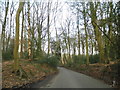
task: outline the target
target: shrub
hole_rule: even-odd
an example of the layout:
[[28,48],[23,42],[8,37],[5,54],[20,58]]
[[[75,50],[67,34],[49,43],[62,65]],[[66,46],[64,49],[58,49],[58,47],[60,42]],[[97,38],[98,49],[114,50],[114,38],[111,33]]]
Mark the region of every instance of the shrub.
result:
[[73,63],[77,64],[75,63],[79,63],[80,59],[80,57],[76,55],[75,55],[72,57]]
[[46,63],[45,64],[51,65],[49,66],[56,68],[58,65],[59,61],[57,57],[55,56],[48,56],[48,55],[41,60],[38,61],[42,64]]
[[26,59],[28,59],[28,52],[26,50],[23,54],[23,58]]
[[86,56],[84,55],[75,55],[71,58],[73,59],[73,63],[76,64],[85,64],[86,62]]
[[91,64],[96,63],[100,62],[99,61],[99,54],[94,54],[96,55],[90,55],[89,58]]
[[7,51],[2,53],[2,56],[3,60],[12,60],[13,58],[13,51],[9,50]]
[[69,60],[66,65],[68,67],[72,67],[73,66],[73,62],[70,60]]
[[81,56],[80,60],[81,64],[86,64],[86,56],[85,55],[81,55]]
[[[68,61],[66,65],[66,66],[71,67],[75,67],[76,68],[80,66],[82,64],[86,64],[86,55],[73,55],[72,58],[72,60],[66,60]],[[94,54],[96,55],[91,55],[89,56],[89,60],[90,64],[97,63],[99,62],[99,54]]]

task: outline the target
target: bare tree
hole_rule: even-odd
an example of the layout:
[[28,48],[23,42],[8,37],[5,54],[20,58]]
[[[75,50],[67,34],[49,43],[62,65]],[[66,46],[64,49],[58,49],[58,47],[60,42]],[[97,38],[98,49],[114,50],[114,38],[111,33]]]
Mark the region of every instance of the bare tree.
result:
[[5,15],[4,20],[2,26],[2,38],[3,48],[3,52],[5,52],[5,31],[6,23],[8,12],[9,5],[9,1],[4,2],[8,4],[6,5],[5,10]]

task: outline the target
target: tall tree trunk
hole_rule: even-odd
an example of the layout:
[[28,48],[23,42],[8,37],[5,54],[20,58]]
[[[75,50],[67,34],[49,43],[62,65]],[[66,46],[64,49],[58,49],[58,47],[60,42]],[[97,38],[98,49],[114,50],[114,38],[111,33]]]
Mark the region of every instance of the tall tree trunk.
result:
[[20,53],[20,57],[23,58],[23,34],[24,22],[24,10],[22,10],[22,24],[21,37],[21,48]]
[[97,22],[97,18],[96,13],[98,5],[98,4],[94,6],[94,3],[91,2],[90,4],[91,18],[91,22],[93,26],[95,34],[95,36],[98,46],[99,53],[100,57],[100,61],[101,63],[104,62],[104,48],[102,39],[102,35],[98,27],[97,25],[96,27]]
[[88,35],[87,28],[86,15],[85,5],[84,3],[83,10],[83,14],[84,20],[84,24],[86,39],[85,37],[86,45],[86,64],[89,65],[89,59],[88,46]]
[[74,41],[73,46],[73,54],[76,55],[76,43]]
[[11,28],[12,24],[12,14],[10,14],[10,32],[8,36],[8,38],[6,44],[6,50],[4,51],[7,51],[9,47],[9,43],[11,35],[11,30],[12,26]]
[[41,22],[38,26],[38,53],[40,57],[39,57],[41,60],[42,56],[42,46],[41,48],[42,41],[42,37],[41,39],[42,35],[42,27],[43,21],[41,21]]
[[91,55],[93,55],[94,48],[93,39],[91,39]]
[[34,55],[35,48],[34,47],[35,43],[34,45],[35,39],[34,33],[35,31],[35,16],[34,18],[35,12],[35,8],[33,8],[33,16],[32,20],[33,18],[32,22],[33,20],[32,27],[32,31],[31,29],[32,33],[31,32],[32,36],[32,42],[31,40],[32,44],[31,46],[33,47],[31,47],[32,55],[32,60],[33,60],[35,53]]
[[80,36],[79,23],[79,17],[78,13],[80,12],[77,12],[77,23],[78,35],[78,55],[80,55]]
[[5,9],[5,16],[4,21],[2,25],[2,36],[1,40],[2,38],[2,42],[3,46],[2,44],[3,48],[2,51],[5,52],[5,32],[6,22],[8,11],[9,5],[9,1],[7,1],[7,5]]
[[15,37],[14,50],[14,68],[15,72],[19,70],[19,55],[18,51],[19,47],[19,17],[24,5],[24,2],[20,2],[19,0],[19,7],[16,14],[16,32]]
[[[0,64],[2,61],[2,44],[1,41],[2,43],[2,38],[0,33]],[[1,70],[1,66],[0,68]]]
[[[0,81],[1,79],[0,84],[0,89],[2,90],[2,46],[1,37],[1,33],[0,36]],[[0,27],[0,29],[1,29],[1,28]]]
[[69,37],[70,32],[69,28],[70,24],[69,22],[68,27],[68,47],[69,53],[68,51],[69,55],[69,60],[71,58],[70,55],[70,35]]
[[[12,33],[11,34],[12,28],[12,19],[13,17],[12,16],[14,11],[14,7],[13,9],[11,8],[15,6],[13,6],[14,2],[12,2],[10,10],[10,32],[7,39],[6,44],[6,50],[5,50],[6,52],[9,48],[9,45]],[[12,10],[11,11],[11,9],[12,9]]]
[[[85,51],[84,46],[84,38],[81,38],[82,49],[82,53],[83,55]],[[82,41],[82,39],[83,39],[83,40]]]
[[[109,6],[110,6],[110,13],[109,13],[109,18],[110,18],[110,20],[108,24],[108,28],[109,28],[108,35],[110,39],[111,40],[113,41],[112,38],[113,37],[112,30],[113,30],[112,20],[113,21],[112,18],[113,18],[113,5],[112,5],[112,2],[110,2]],[[108,47],[107,53],[108,52],[108,61],[110,61],[110,50],[111,50],[111,42],[110,41],[108,41],[108,44],[107,47]],[[114,49],[113,50],[114,50]],[[114,52],[115,52],[115,51]]]
[[30,20],[30,2],[28,0],[28,58],[31,59],[32,52],[31,49],[31,33]]
[[50,33],[49,28],[50,16],[50,2],[48,0],[48,14],[47,18],[48,16],[47,21],[47,27],[48,39],[48,56],[50,52]]
[[[87,33],[86,25],[85,25],[85,35],[86,35],[86,40],[85,41],[86,41],[86,63],[87,65],[89,64],[89,53],[88,53],[88,33]],[[86,23],[85,23],[86,24]]]

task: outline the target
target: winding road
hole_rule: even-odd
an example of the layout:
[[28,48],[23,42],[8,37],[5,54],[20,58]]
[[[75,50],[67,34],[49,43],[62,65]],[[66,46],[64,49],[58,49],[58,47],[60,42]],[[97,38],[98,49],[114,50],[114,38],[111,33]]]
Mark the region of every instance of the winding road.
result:
[[110,88],[110,86],[106,84],[102,81],[98,80],[86,75],[72,71],[73,70],[69,70],[67,69],[62,67],[58,67],[59,71],[59,73],[51,79],[50,80],[44,81],[44,85],[43,83],[42,86],[38,84],[37,86],[34,87],[41,88]]

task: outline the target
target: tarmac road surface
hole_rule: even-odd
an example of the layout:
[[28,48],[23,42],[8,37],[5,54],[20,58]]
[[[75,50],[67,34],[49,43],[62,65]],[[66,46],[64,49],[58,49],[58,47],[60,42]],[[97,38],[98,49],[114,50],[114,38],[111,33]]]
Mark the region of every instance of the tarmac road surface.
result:
[[50,80],[46,81],[48,83],[44,83],[41,87],[38,83],[37,88],[110,88],[110,85],[105,84],[103,81],[95,79],[91,77],[77,72],[70,70],[67,69],[62,67],[58,67],[59,71],[59,73]]

